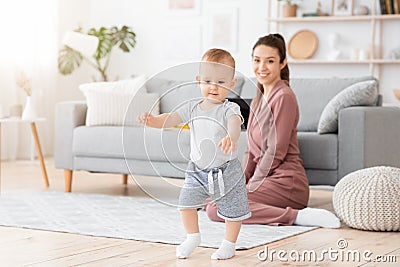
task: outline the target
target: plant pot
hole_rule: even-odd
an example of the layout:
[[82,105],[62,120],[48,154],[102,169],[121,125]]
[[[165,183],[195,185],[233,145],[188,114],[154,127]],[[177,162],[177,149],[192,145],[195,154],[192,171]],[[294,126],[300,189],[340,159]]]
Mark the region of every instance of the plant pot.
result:
[[286,4],[284,5],[283,6],[283,17],[296,17],[297,15],[297,5],[295,4]]
[[29,95],[26,100],[26,104],[24,109],[22,115],[21,119],[25,120],[29,120],[36,119],[37,117],[37,116],[34,105],[32,102],[32,99]]

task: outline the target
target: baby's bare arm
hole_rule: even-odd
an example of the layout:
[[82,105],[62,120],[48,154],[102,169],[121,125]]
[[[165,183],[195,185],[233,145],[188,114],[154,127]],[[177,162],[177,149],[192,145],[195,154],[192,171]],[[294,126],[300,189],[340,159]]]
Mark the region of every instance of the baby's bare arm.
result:
[[237,149],[237,142],[239,138],[241,130],[241,125],[242,121],[240,116],[238,115],[233,115],[228,118],[227,128],[228,134],[228,135],[221,140],[218,144],[221,148],[224,153],[235,152]]
[[157,116],[154,116],[146,112],[138,116],[137,121],[138,123],[143,124],[150,127],[157,128],[166,128],[174,126],[181,123],[182,119],[181,118],[177,112],[168,113],[164,113]]
[[242,120],[240,116],[238,115],[233,115],[228,118],[227,129],[228,127],[228,133],[231,138],[232,142],[238,143],[237,142],[240,136]]

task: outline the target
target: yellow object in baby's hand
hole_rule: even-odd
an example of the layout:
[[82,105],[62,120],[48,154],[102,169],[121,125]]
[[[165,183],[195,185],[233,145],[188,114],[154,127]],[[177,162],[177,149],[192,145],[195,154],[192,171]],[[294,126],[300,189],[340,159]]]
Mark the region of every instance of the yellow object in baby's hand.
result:
[[183,125],[179,125],[173,126],[173,128],[186,129],[190,129],[189,125],[187,124]]

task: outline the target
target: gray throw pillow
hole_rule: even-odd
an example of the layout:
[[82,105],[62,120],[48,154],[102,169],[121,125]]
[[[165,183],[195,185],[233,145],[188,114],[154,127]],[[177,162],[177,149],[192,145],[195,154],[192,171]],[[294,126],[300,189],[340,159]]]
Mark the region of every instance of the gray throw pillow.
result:
[[318,133],[321,134],[337,132],[338,128],[338,115],[340,110],[347,107],[354,106],[368,106],[375,105],[377,101],[378,97],[378,85],[376,80],[365,81],[356,83],[346,88],[330,100],[324,109],[321,115],[318,125]]

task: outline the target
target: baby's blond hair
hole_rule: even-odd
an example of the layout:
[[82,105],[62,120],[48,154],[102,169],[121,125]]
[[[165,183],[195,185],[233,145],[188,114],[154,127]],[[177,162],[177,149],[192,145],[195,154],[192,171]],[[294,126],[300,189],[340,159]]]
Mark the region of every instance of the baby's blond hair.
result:
[[207,61],[212,62],[224,64],[229,66],[235,69],[235,61],[231,54],[227,51],[222,49],[214,48],[206,51],[203,55],[201,60],[203,61]]

